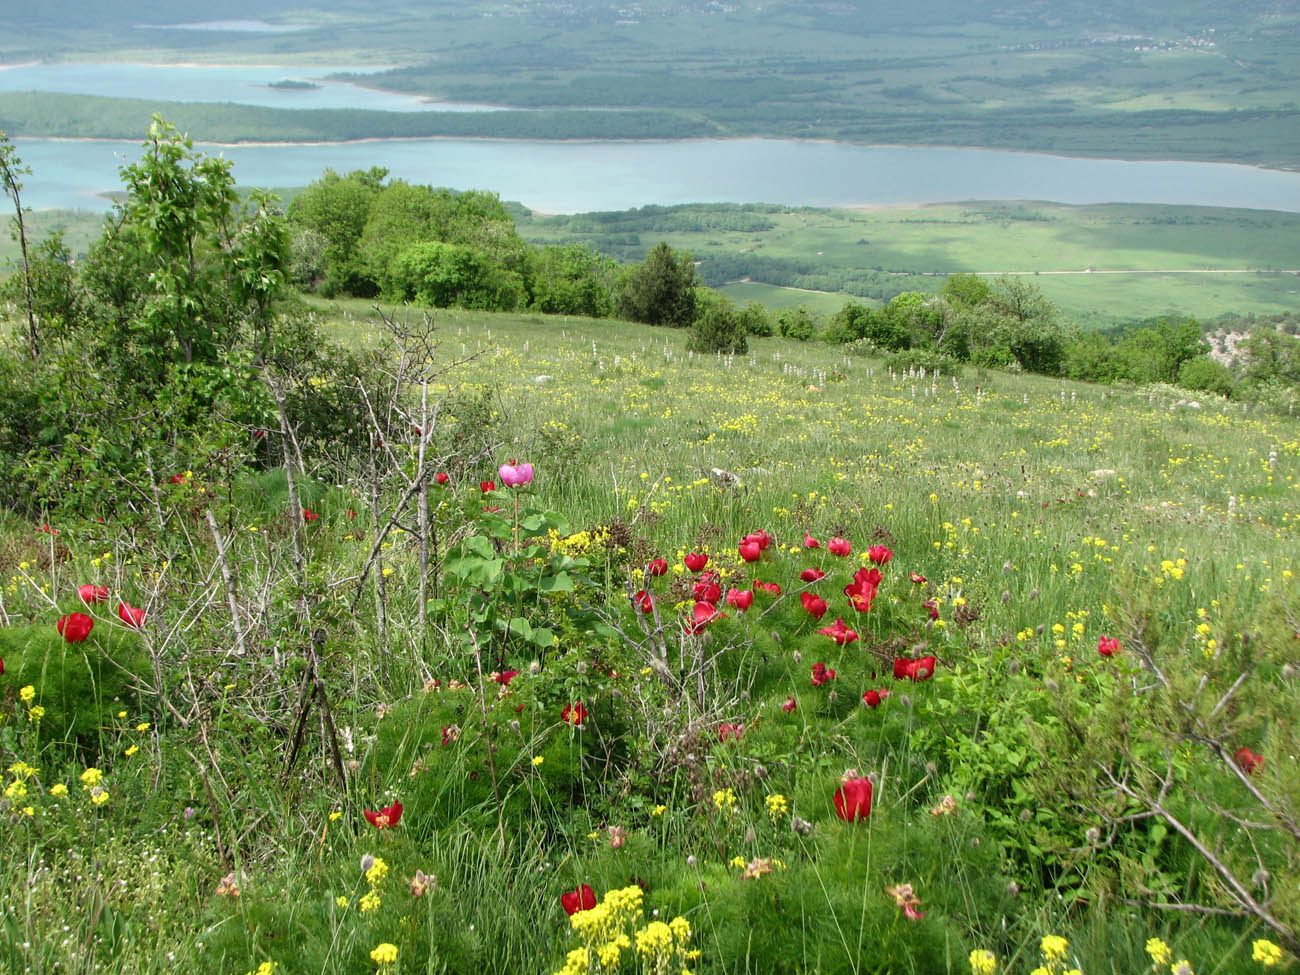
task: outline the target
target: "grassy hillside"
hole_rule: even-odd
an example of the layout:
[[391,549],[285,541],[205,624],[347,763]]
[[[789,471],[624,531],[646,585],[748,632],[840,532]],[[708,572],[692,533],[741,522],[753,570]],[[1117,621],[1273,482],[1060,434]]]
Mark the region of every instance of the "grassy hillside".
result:
[[[764,339],[737,360],[687,355],[681,333],[591,320],[437,312],[434,382],[405,390],[406,422],[384,446],[384,484],[364,457],[330,485],[299,474],[302,510],[289,510],[284,477],[185,470],[144,489],[155,504],[138,519],[59,518],[43,526],[5,516],[0,743],[9,833],[0,850],[0,884],[33,894],[0,901],[0,963],[17,971],[93,963],[103,972],[560,971],[649,971],[985,973],[982,951],[1016,975],[1042,963],[1117,974],[1148,970],[1153,937],[1204,972],[1261,972],[1258,943],[1283,936],[1257,921],[1148,908],[1155,886],[1184,902],[1231,908],[1190,848],[1139,800],[1097,813],[1087,786],[1114,749],[1141,763],[1145,736],[1179,744],[1164,801],[1248,877],[1256,856],[1279,886],[1295,882],[1280,838],[1251,849],[1221,831],[1220,808],[1251,821],[1263,815],[1242,782],[1272,798],[1294,787],[1292,631],[1300,490],[1298,422],[1209,401],[1192,407],[1166,390],[1115,390],[1005,374],[906,375],[820,347]],[[1162,721],[1172,706],[1196,708],[1211,735],[1260,759],[1249,774]],[[382,332],[357,302],[315,307],[335,335],[364,348]],[[699,556],[725,589],[758,594],[701,623]],[[399,514],[409,475],[425,462],[433,472],[426,547],[414,512]],[[839,590],[852,571],[881,570],[874,606],[855,614]],[[67,643],[54,621],[76,609],[96,621],[86,642]],[[1194,698],[1166,698],[1141,662],[1150,656]],[[109,609],[120,599],[148,610],[144,623],[125,627]],[[842,615],[859,637],[840,644],[818,631]],[[1078,762],[1055,734],[1071,728],[1088,741]],[[1231,685],[1239,705],[1217,720],[1208,708]],[[111,602],[79,602],[80,584],[108,586]],[[774,541],[747,554],[737,540],[759,528]],[[518,460],[532,465],[526,487],[505,489]],[[800,604],[819,593],[831,607],[820,621]],[[208,543],[212,507],[226,556]]]

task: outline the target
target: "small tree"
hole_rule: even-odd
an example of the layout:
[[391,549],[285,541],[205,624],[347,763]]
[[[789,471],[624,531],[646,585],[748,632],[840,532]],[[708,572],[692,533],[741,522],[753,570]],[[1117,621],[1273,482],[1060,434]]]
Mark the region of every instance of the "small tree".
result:
[[619,314],[628,320],[657,325],[685,328],[693,324],[696,312],[695,297],[696,280],[694,263],[689,255],[676,253],[662,240],[647,256],[643,262],[628,269],[620,283],[617,303]]
[[691,331],[687,346],[692,351],[709,353],[742,354],[748,350],[746,327],[740,315],[727,297],[705,290],[706,297],[701,299],[701,311]]
[[13,235],[20,245],[21,259],[21,279],[23,284],[24,300],[29,329],[29,352],[32,358],[36,358],[40,351],[39,333],[33,299],[24,212],[21,200],[22,183],[20,177],[31,171],[22,162],[4,130],[0,130],[0,180],[3,184],[5,194],[12,200],[15,210]]

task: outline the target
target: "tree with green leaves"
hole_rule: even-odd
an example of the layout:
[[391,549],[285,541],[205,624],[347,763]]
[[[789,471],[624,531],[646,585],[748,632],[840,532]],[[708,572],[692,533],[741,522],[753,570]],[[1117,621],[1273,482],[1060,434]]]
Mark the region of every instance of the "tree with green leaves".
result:
[[696,279],[694,263],[689,254],[674,252],[666,242],[661,241],[650,252],[641,264],[631,266],[625,272],[619,286],[617,306],[620,315],[629,320],[655,325],[684,328],[691,326],[695,319],[695,297]]
[[32,358],[38,357],[40,350],[39,330],[33,300],[27,238],[24,215],[25,211],[21,201],[22,176],[31,172],[22,162],[4,130],[0,130],[0,177],[5,193],[13,203],[15,211],[13,235],[20,245],[21,261],[21,277],[24,293],[24,302],[28,324],[29,352]]

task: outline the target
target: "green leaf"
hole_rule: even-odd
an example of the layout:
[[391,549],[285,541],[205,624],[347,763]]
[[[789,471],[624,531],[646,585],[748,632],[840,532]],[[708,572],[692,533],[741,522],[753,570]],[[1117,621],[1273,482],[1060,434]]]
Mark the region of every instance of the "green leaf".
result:
[[532,636],[532,642],[537,646],[544,649],[553,645],[555,641],[554,633],[548,628],[543,627],[535,630]]
[[532,626],[526,618],[522,617],[515,617],[509,620],[508,628],[510,633],[525,640],[532,641],[534,638],[534,632]]
[[539,589],[543,592],[574,592],[574,585],[569,575],[562,571],[553,575],[543,576],[539,582]]

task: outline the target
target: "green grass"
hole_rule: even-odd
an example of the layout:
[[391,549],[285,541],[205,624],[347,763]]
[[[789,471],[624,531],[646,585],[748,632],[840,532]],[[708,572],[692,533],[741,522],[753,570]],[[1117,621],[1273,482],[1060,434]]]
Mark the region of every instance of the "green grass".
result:
[[[469,360],[436,378],[435,464],[451,476],[430,499],[439,560],[501,507],[505,536],[471,551],[528,573],[537,559],[512,560],[514,502],[562,514],[536,557],[583,556],[574,593],[508,590],[561,636],[547,652],[490,637],[483,669],[521,669],[507,691],[480,679],[463,630],[491,577],[465,588],[445,561],[426,629],[417,628],[418,549],[411,531],[393,533],[381,549],[387,599],[382,633],[371,591],[353,608],[354,583],[371,546],[370,471],[364,462],[314,494],[304,545],[310,626],[304,626],[288,520],[214,469],[157,489],[165,526],[148,516],[133,529],[56,516],[57,537],[11,518],[2,523],[6,614],[40,628],[76,608],[75,585],[91,580],[151,608],[144,636],[122,630],[100,606],[87,654],[136,639],[158,656],[167,701],[204,703],[172,712],[148,692],[102,720],[99,749],[78,754],[45,739],[17,689],[1,684],[0,769],[24,759],[40,773],[4,772],[26,784],[0,855],[0,884],[22,894],[0,901],[0,963],[48,970],[92,960],[105,972],[249,971],[274,960],[281,975],[368,970],[379,943],[399,946],[399,971],[559,971],[575,941],[558,896],[584,882],[602,893],[637,885],[648,913],[689,919],[698,972],[968,972],[967,952],[988,947],[1017,975],[1035,966],[1043,934],[1068,936],[1072,961],[1088,973],[1146,971],[1145,939],[1160,935],[1202,972],[1246,972],[1258,925],[1118,906],[1109,854],[1025,853],[1044,837],[1078,847],[1068,801],[1043,802],[1035,776],[1064,758],[1035,750],[1058,684],[1089,701],[1114,678],[1128,698],[1132,650],[1109,662],[1095,651],[1129,597],[1157,599],[1184,660],[1202,609],[1210,632],[1229,642],[1240,618],[1269,646],[1277,601],[1293,597],[1300,501],[1300,424],[1214,400],[1189,409],[1174,390],[1115,389],[993,372],[937,377],[904,376],[817,344],[761,339],[736,360],[687,355],[682,332],[604,321],[437,311],[438,363]],[[725,648],[705,682],[705,696],[668,700],[634,644],[582,621],[590,607],[637,634],[623,589],[650,588],[669,623],[691,609],[685,553],[707,552],[727,588],[763,578],[795,591],[800,567],[819,563],[833,574],[824,596],[862,632],[861,642],[837,648],[791,597],[759,619],[771,596],[712,625],[703,647]],[[350,771],[340,788],[314,716],[295,772],[284,774],[311,628]],[[1129,868],[1206,897],[1182,845],[1129,824],[1116,841],[1152,860]],[[225,597],[200,511],[218,508],[251,649],[246,659],[233,653]],[[842,608],[841,580],[881,542],[893,549],[874,608],[857,618]],[[331,333],[359,347],[379,342],[366,302],[311,303]],[[867,822],[841,823],[830,797],[847,768],[876,774],[875,806]],[[483,496],[478,485],[509,457],[532,462],[537,476],[524,492]],[[920,646],[940,657],[935,679],[912,685],[889,677],[889,659]],[[1241,724],[1280,770],[1260,787],[1285,783],[1287,743]],[[760,527],[777,539],[760,563],[741,562],[736,540]],[[907,922],[884,887],[912,883],[926,918]],[[406,807],[400,828],[375,832],[361,815],[400,799]],[[1179,790],[1212,780],[1230,797],[1237,782],[1212,763],[1195,766]],[[849,559],[803,548],[804,532],[852,541]],[[416,443],[402,424],[384,453],[409,472]],[[773,793],[810,824],[806,836],[766,810]],[[778,857],[769,874],[745,880],[732,858]],[[560,723],[561,707],[580,699],[591,712],[581,731]],[[93,764],[110,798],[97,808],[80,776]],[[829,689],[809,686],[810,665],[821,660],[839,672]],[[0,626],[3,653],[18,660],[25,628]],[[412,898],[415,870],[437,875],[438,888]],[[863,688],[893,689],[877,710],[858,703]],[[361,856],[381,856],[388,872],[366,880]],[[739,741],[718,741],[720,721],[744,723]],[[657,554],[672,566],[659,580],[641,570]],[[384,506],[403,491],[404,475],[393,471]],[[922,598],[936,598],[941,619],[930,627]],[[381,907],[360,910],[372,886]],[[947,794],[957,811],[931,813]]]

